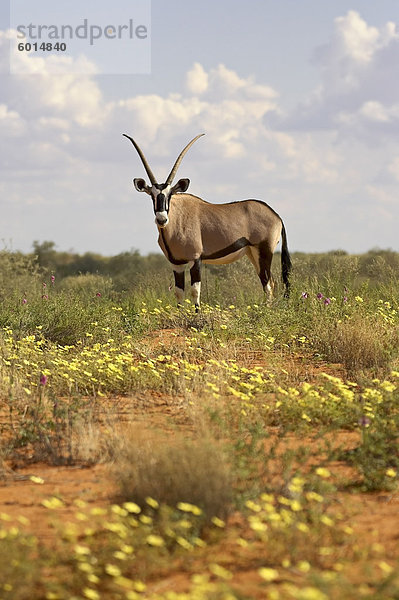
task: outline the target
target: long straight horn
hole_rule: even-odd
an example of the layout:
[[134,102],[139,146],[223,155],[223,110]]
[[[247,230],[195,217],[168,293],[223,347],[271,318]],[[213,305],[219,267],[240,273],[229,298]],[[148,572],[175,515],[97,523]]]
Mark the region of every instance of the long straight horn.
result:
[[182,160],[185,154],[188,150],[194,143],[194,142],[205,134],[199,134],[192,140],[191,140],[181,152],[178,157],[165,183],[168,185],[171,184],[174,178]]
[[126,134],[122,134],[126,137],[131,141],[138,153],[152,185],[154,185],[157,183],[155,178],[143,153],[138,145],[138,144],[134,141],[135,140]]

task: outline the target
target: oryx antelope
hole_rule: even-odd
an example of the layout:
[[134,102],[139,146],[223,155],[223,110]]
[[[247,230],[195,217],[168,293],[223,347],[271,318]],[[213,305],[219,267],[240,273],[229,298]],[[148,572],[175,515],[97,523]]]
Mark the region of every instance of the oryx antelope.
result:
[[272,295],[274,284],[271,274],[271,264],[274,251],[281,236],[282,240],[281,258],[282,278],[286,288],[285,297],[289,296],[289,278],[291,264],[285,228],[280,216],[263,201],[251,199],[223,204],[211,204],[193,195],[185,193],[189,186],[190,180],[186,178],[178,180],[176,184],[172,184],[183,157],[196,140],[205,134],[198,135],[186,145],[179,155],[165,182],[161,184],[157,183],[150,167],[139,146],[130,136],[123,134],[131,141],[138,153],[152,185],[147,185],[143,178],[134,178],[134,185],[137,191],[146,193],[152,197],[155,219],[159,234],[158,243],[173,269],[175,282],[175,294],[179,304],[183,300],[185,284],[185,267],[189,265],[191,278],[191,294],[197,310],[200,303],[201,273],[201,263],[218,264],[228,264],[246,255],[253,264],[268,298]]

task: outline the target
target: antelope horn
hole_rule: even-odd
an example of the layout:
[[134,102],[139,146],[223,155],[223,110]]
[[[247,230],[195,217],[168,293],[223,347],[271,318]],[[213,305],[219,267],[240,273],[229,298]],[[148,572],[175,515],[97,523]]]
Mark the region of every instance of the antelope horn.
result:
[[199,134],[192,140],[191,140],[181,152],[178,157],[165,183],[168,185],[171,184],[174,178],[182,160],[185,154],[188,150],[194,143],[194,142],[205,134]]
[[143,153],[140,148],[134,140],[134,139],[127,135],[128,134],[122,134],[126,137],[131,141],[138,153],[152,185],[156,185],[156,180]]

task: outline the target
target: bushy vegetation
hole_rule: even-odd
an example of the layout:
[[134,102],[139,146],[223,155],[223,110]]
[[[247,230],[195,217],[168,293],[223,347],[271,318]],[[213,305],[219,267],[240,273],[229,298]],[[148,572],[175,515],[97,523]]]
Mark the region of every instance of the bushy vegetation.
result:
[[182,501],[198,507],[205,520],[209,521],[214,517],[226,517],[230,510],[233,497],[231,470],[223,446],[206,435],[200,439],[188,440],[180,435],[174,435],[173,445],[163,434],[155,432],[144,432],[138,427],[128,429],[125,435],[116,448],[116,463],[114,474],[120,487],[123,498],[128,501],[132,500],[141,506],[145,505],[146,498],[153,497],[164,504],[175,507]]
[[[188,299],[182,308],[175,307],[170,270],[162,256],[132,252],[110,258],[57,252],[52,242],[36,243],[30,256],[4,251],[0,254],[0,401],[2,438],[0,472],[5,482],[19,466],[38,461],[53,465],[90,465],[101,461],[109,464],[109,478],[117,486],[109,507],[90,507],[79,501],[73,524],[60,520],[58,542],[52,552],[32,534],[23,515],[17,521],[0,512],[0,597],[18,599],[114,598],[163,600],[269,598],[316,600],[365,597],[384,600],[399,597],[398,555],[386,559],[378,546],[364,547],[352,530],[350,517],[336,501],[337,494],[397,490],[399,467],[398,437],[399,425],[399,254],[375,250],[357,257],[339,251],[317,255],[295,254],[291,298],[287,301],[279,289],[271,307],[266,304],[252,266],[244,261],[225,267],[203,269],[203,305],[198,315]],[[160,431],[146,425],[145,412],[161,397],[170,418]],[[141,412],[141,424],[120,423],[117,402],[128,398],[132,410]],[[258,592],[253,596],[240,588],[239,571],[244,568],[256,575]],[[183,571],[187,581],[178,591],[163,586],[163,578]],[[56,495],[45,500],[43,507],[54,515],[65,506],[64,500]],[[275,276],[278,280],[279,260],[276,256]],[[346,467],[344,476],[337,471],[336,466]]]

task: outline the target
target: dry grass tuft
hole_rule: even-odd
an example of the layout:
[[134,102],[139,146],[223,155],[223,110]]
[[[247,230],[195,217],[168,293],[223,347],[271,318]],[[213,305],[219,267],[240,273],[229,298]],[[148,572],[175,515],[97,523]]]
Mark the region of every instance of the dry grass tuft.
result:
[[104,441],[104,430],[94,419],[89,416],[85,421],[81,420],[76,423],[73,428],[71,433],[70,450],[72,462],[80,462],[86,465],[91,465],[108,461],[110,457],[110,452],[106,438]]
[[398,333],[388,329],[379,321],[358,316],[348,320],[336,323],[333,327],[320,327],[316,334],[318,348],[327,360],[337,363],[342,363],[349,375],[353,376],[369,368],[376,373],[388,370],[398,342]]
[[115,462],[113,470],[123,500],[135,502],[141,506],[145,506],[145,498],[150,497],[161,503],[173,506],[180,502],[188,502],[201,508],[208,519],[214,516],[225,517],[230,510],[232,499],[232,478],[229,465],[223,449],[213,439],[188,440],[175,433],[172,440],[161,433],[147,432],[135,427],[128,430],[122,442],[118,440],[115,452]]

